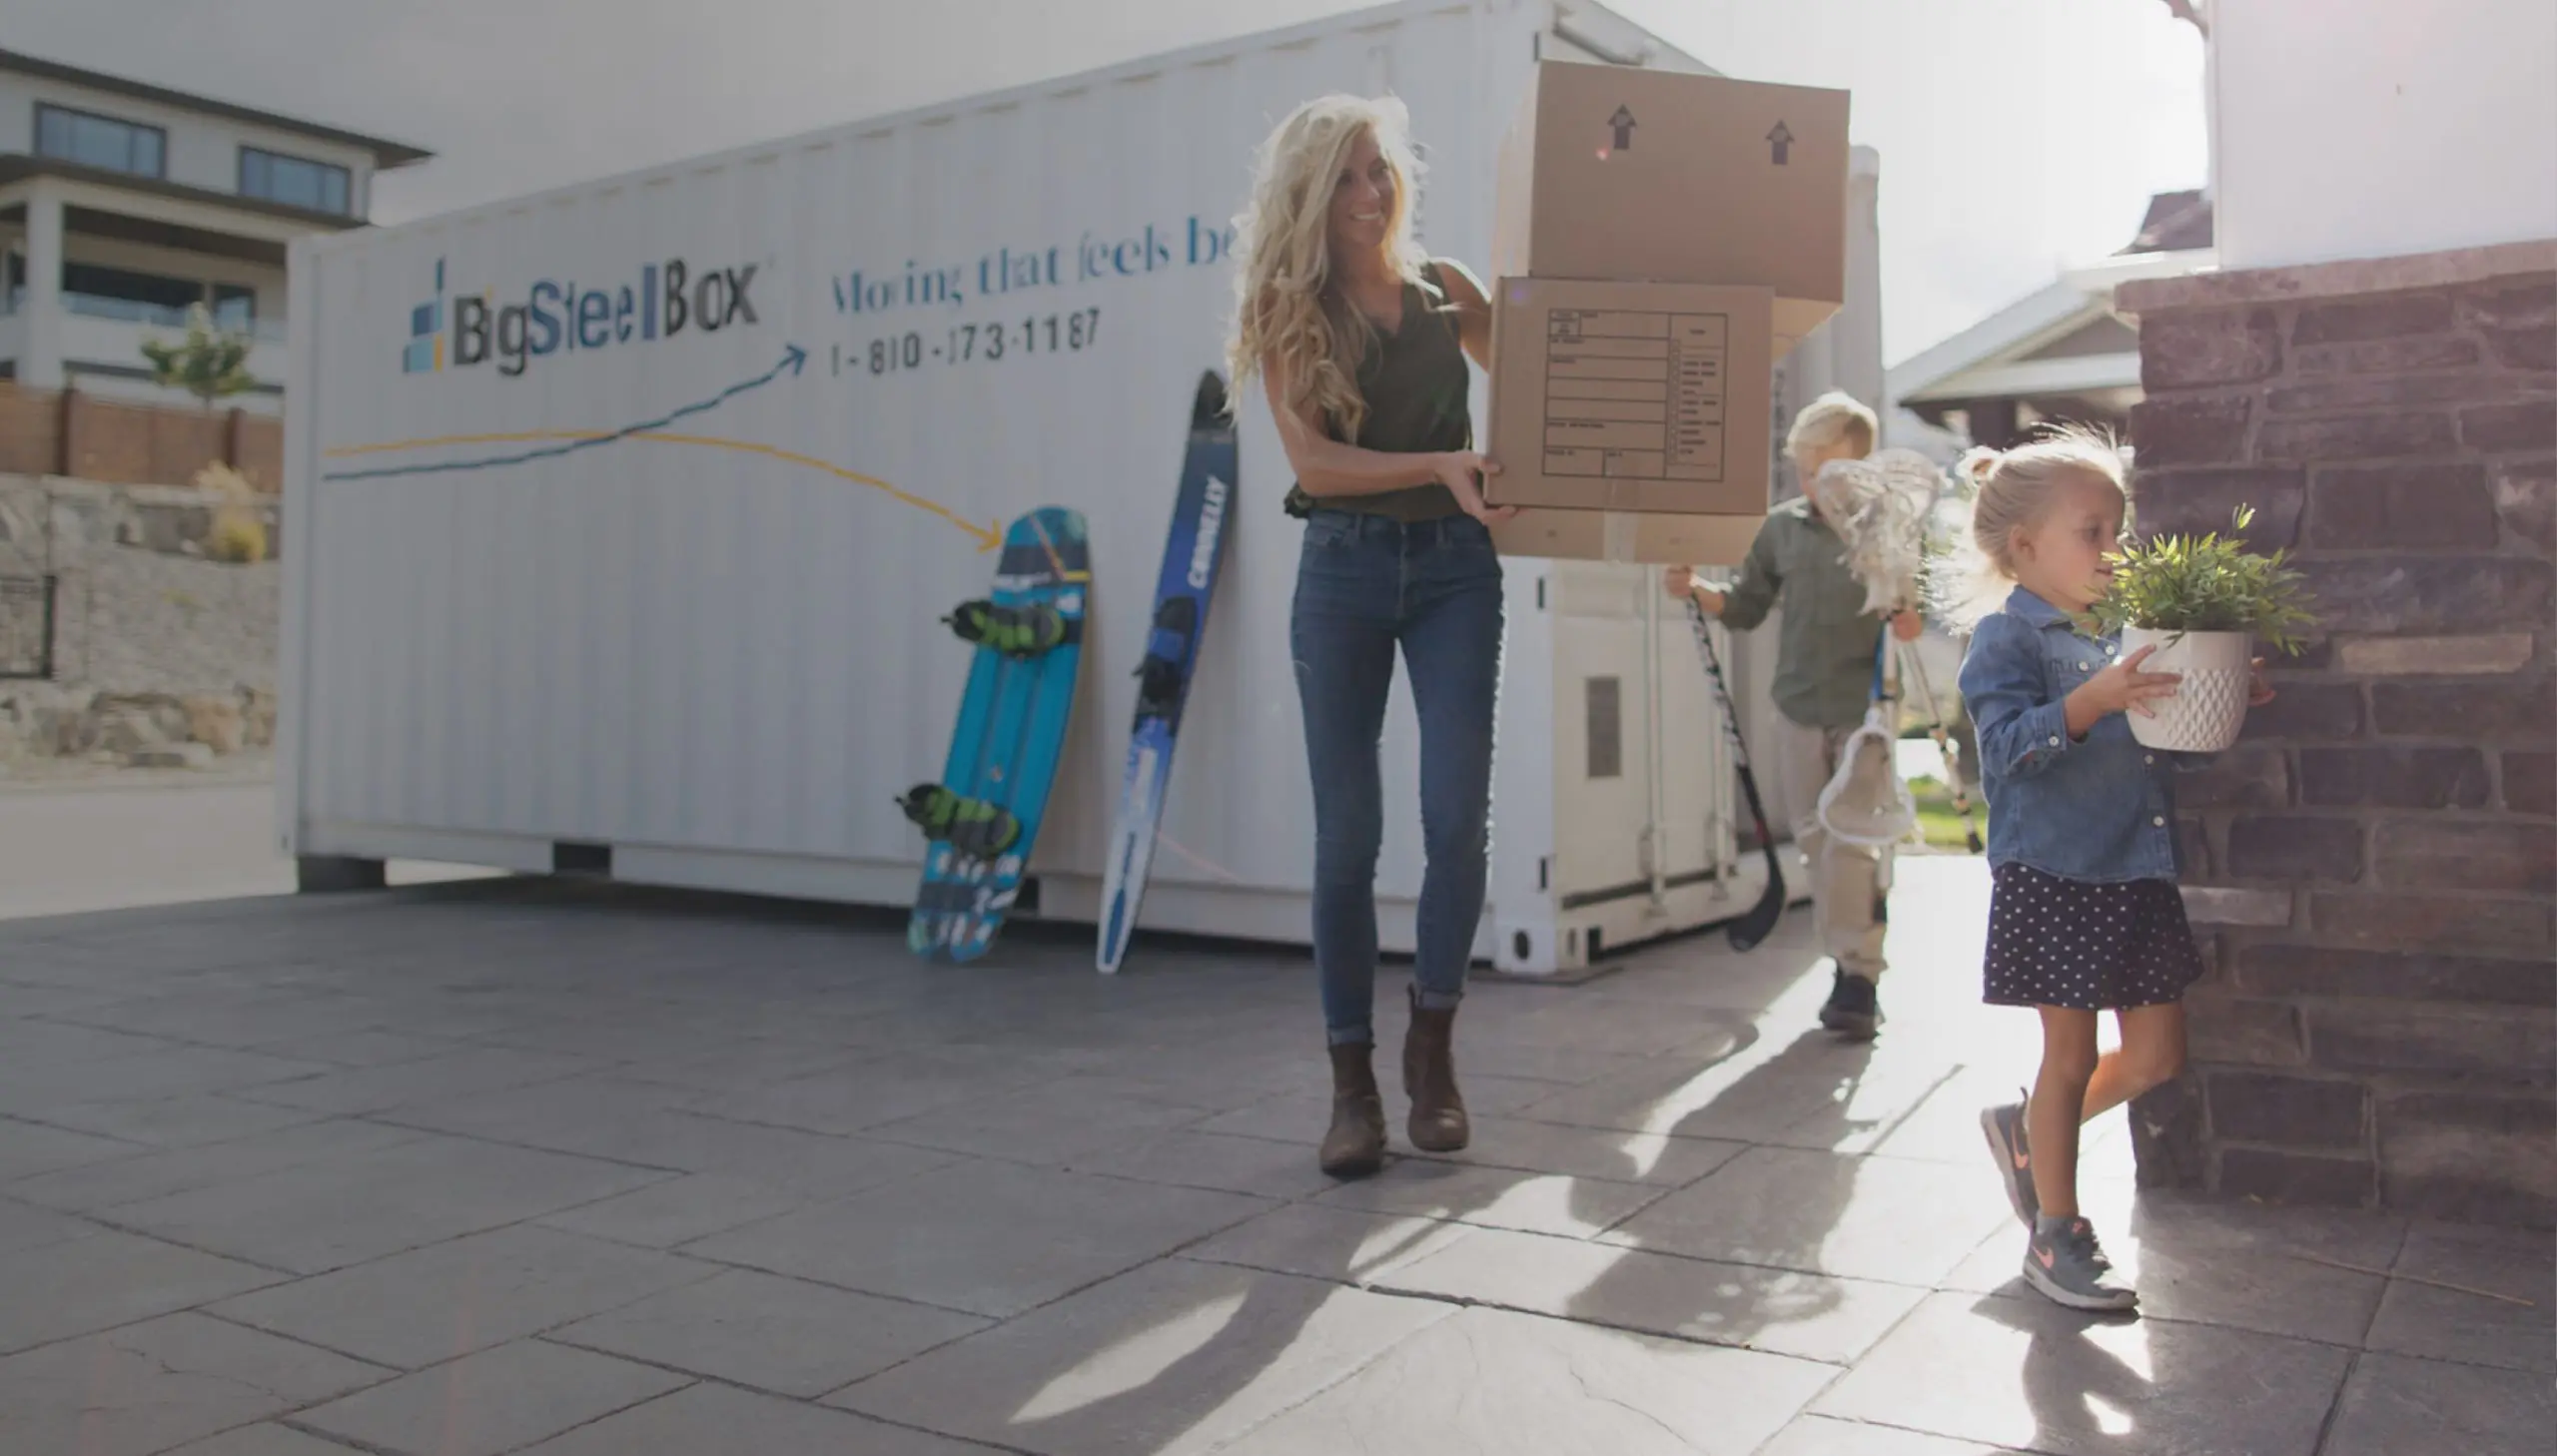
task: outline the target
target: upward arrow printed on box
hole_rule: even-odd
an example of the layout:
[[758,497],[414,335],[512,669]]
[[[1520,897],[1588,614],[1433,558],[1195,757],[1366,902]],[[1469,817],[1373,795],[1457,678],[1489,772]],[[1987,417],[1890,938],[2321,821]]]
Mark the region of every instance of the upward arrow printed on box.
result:
[[1613,150],[1622,151],[1630,148],[1633,131],[1636,125],[1634,117],[1626,106],[1620,104],[1608,123],[1613,133]]
[[1784,123],[1780,120],[1765,138],[1771,143],[1772,164],[1778,166],[1789,166],[1789,151],[1794,138]]

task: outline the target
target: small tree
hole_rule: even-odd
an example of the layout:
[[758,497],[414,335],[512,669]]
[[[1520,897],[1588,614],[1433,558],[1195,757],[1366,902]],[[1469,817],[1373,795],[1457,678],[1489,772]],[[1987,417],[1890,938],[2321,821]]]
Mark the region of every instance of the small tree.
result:
[[199,398],[208,414],[219,399],[251,390],[256,381],[245,365],[253,345],[247,333],[217,329],[206,306],[200,302],[189,307],[187,332],[183,342],[172,346],[156,340],[146,341],[140,348],[153,366],[154,381],[165,387],[182,388]]

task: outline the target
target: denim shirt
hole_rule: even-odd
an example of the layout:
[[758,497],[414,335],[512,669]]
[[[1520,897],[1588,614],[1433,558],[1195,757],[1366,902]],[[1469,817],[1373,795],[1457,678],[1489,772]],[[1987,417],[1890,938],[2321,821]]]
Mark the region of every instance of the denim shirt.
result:
[[2015,862],[2067,879],[2096,882],[2178,878],[2172,774],[2178,762],[2205,763],[2212,757],[2149,749],[2138,743],[2123,713],[2099,719],[2082,742],[2071,739],[2063,704],[2068,694],[2111,665],[2120,651],[2118,636],[2088,636],[2061,610],[2019,586],[2000,610],[1982,619],[1972,636],[1960,674],[1960,688],[1976,731],[1982,784],[1991,809],[1988,857],[1993,866]]

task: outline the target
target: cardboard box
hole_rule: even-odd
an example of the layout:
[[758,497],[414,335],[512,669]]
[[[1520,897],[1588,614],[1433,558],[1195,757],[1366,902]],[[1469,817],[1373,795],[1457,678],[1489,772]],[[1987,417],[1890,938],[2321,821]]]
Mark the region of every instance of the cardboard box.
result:
[[1765,520],[1764,514],[1714,515],[1529,508],[1490,528],[1495,549],[1502,555],[1597,561],[1729,567],[1740,565]]
[[1599,510],[1758,515],[1769,506],[1772,370],[1768,289],[1677,284],[1611,283],[1505,278],[1495,287],[1488,451],[1502,468],[1486,482],[1489,503]]
[[1849,92],[1617,66],[1547,60],[1535,69],[1527,95],[1501,143],[1492,264],[1494,277],[1767,285],[1777,298],[1773,322],[1780,356],[1843,307],[1846,278],[1846,222],[1849,179]]

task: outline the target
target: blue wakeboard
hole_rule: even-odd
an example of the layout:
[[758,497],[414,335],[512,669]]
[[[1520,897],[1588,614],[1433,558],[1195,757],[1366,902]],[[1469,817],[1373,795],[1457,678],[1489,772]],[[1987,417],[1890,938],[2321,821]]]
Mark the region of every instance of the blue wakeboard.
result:
[[[908,795],[907,812],[928,835],[923,875],[909,921],[908,946],[919,955],[965,963],[986,955],[1017,899],[1057,773],[1076,695],[1091,576],[1086,518],[1069,508],[1041,507],[1014,520],[1006,533],[991,594],[944,619],[977,647],[939,786],[921,785]],[[929,822],[915,801],[937,789],[950,810]]]
[[1102,974],[1116,973],[1132,937],[1165,807],[1174,749],[1222,561],[1238,471],[1237,433],[1222,378],[1213,370],[1204,373],[1195,395],[1179,489],[1173,509],[1144,656],[1138,670],[1139,688],[1122,788],[1114,816],[1105,866],[1097,965]]

